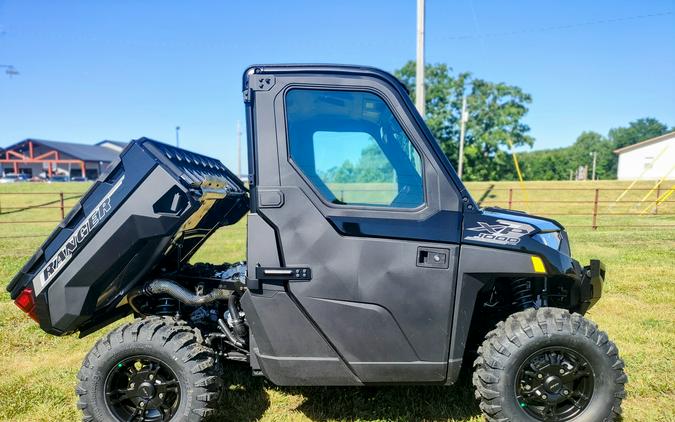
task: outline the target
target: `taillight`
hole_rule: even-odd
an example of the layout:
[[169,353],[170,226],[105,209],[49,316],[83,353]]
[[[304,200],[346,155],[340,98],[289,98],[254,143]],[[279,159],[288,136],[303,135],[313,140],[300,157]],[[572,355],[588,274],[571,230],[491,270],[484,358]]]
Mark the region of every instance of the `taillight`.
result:
[[14,302],[20,309],[31,317],[34,321],[39,322],[37,318],[36,311],[35,300],[33,294],[33,290],[29,288],[25,288],[19,295]]

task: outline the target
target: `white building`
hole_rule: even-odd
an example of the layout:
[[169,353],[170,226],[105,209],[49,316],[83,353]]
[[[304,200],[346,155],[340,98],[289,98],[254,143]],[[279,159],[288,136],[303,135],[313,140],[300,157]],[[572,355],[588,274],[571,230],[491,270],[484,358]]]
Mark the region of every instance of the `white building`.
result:
[[614,153],[619,156],[617,178],[620,180],[636,180],[634,179],[646,180],[675,179],[675,131],[667,134],[614,150]]

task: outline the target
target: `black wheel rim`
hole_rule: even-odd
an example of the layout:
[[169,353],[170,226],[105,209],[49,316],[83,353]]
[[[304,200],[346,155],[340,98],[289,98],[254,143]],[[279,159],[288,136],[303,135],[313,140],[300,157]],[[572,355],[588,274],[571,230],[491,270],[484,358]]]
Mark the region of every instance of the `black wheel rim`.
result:
[[177,412],[180,402],[180,386],[177,377],[170,367],[159,359],[152,357],[139,355],[127,358],[116,364],[110,371],[106,379],[104,388],[106,405],[111,413],[117,420],[131,422],[158,422],[169,421]]
[[587,359],[577,352],[564,347],[549,347],[538,351],[530,355],[519,368],[516,379],[515,390],[518,404],[524,412],[538,420],[547,421],[568,421],[580,415],[590,403],[593,392],[594,382],[594,374],[592,368]]

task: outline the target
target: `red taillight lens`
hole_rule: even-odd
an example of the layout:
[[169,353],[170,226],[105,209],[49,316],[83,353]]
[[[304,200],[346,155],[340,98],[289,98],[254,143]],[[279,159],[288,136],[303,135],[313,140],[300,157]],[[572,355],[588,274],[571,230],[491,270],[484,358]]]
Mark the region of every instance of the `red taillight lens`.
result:
[[34,321],[39,322],[37,318],[36,311],[35,302],[32,289],[26,287],[19,295],[14,301],[17,306],[24,312],[30,316]]

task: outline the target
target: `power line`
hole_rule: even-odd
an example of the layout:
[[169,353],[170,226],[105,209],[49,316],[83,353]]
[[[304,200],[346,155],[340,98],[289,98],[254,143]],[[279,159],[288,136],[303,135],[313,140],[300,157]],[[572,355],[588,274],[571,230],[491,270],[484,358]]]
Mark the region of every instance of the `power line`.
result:
[[480,34],[474,35],[469,34],[463,35],[444,37],[442,38],[449,40],[456,40],[479,39],[518,35],[532,33],[556,31],[588,26],[599,25],[619,22],[643,19],[658,17],[669,16],[675,14],[672,10],[666,12],[662,12],[650,14],[633,16],[591,21],[569,24],[545,27],[502,32]]
[[480,29],[477,15],[473,0],[469,2],[471,8],[473,20],[475,31],[475,36],[479,37],[484,53],[488,50],[487,49],[485,42],[485,38],[480,36],[482,32]]

